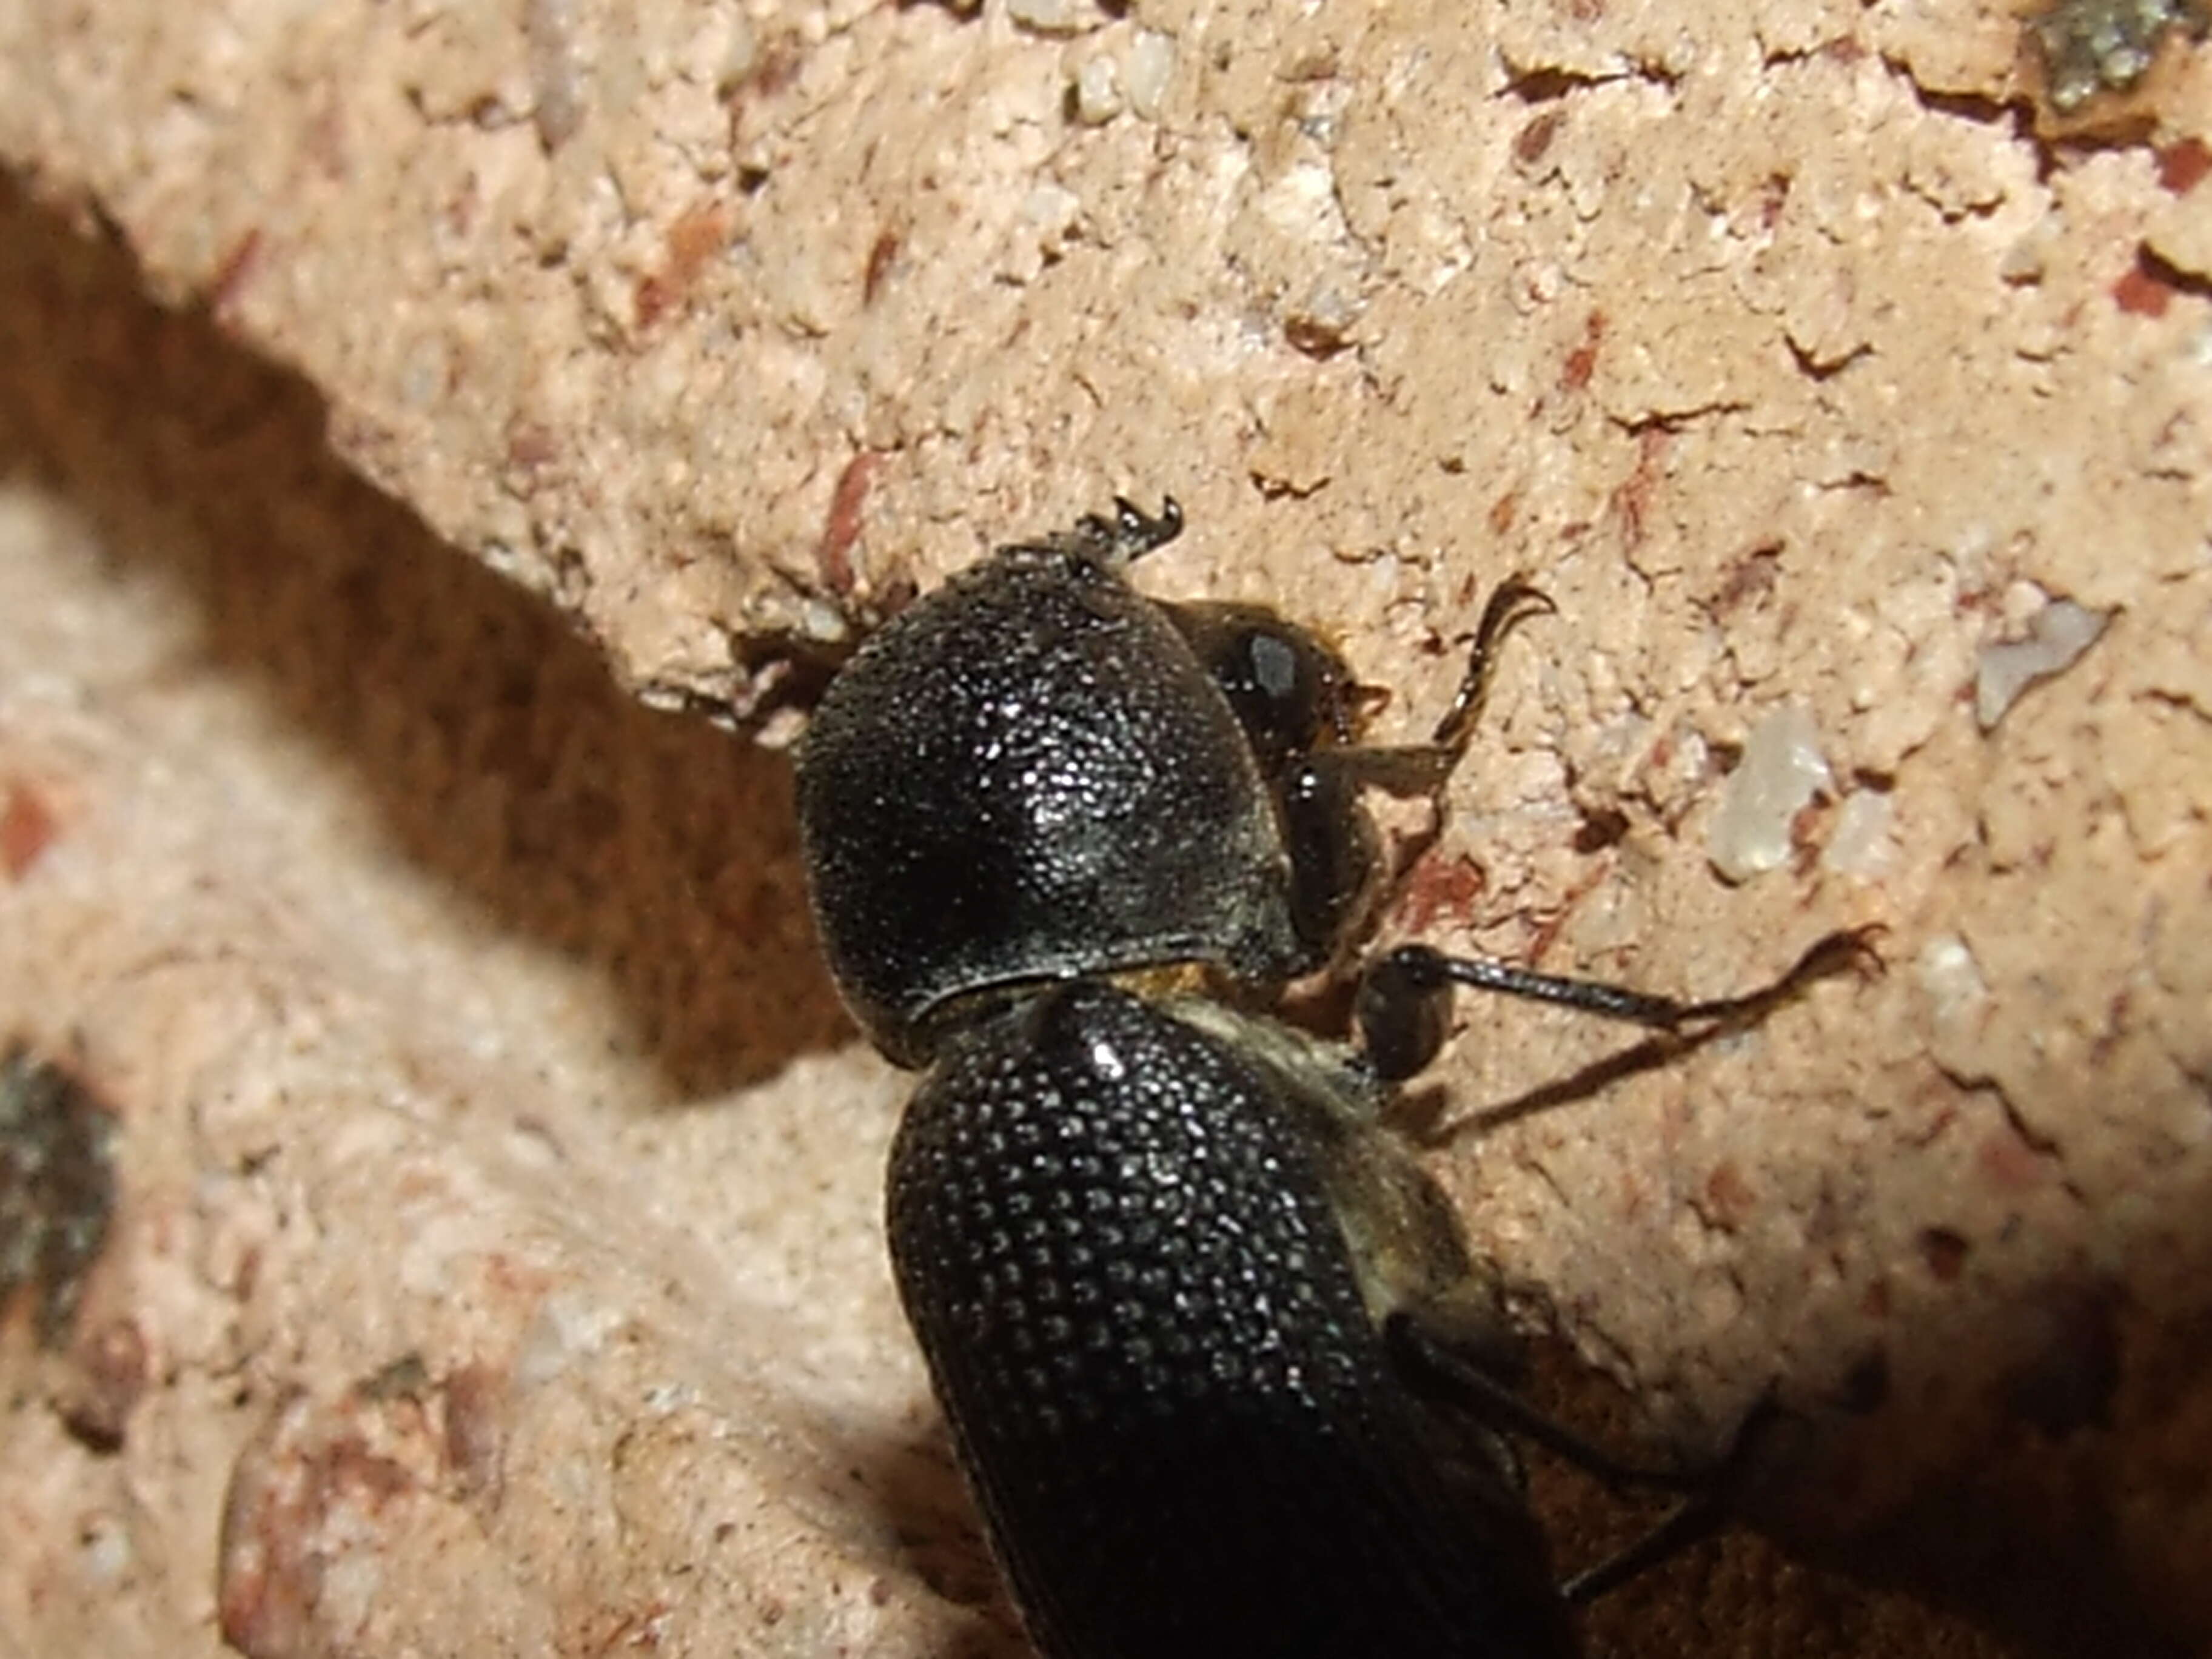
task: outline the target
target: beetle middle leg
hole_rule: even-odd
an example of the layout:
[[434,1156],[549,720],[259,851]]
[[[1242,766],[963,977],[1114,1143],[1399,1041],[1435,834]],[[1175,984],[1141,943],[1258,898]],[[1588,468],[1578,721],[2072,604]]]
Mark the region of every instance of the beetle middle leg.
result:
[[1448,1027],[1451,990],[1462,987],[1548,1002],[1656,1030],[1674,1048],[1695,1048],[1716,1036],[1753,1028],[1818,981],[1848,972],[1877,971],[1881,964],[1872,943],[1883,929],[1877,924],[1831,933],[1813,944],[1783,975],[1748,993],[1694,1001],[1648,994],[1603,981],[1540,973],[1492,958],[1449,956],[1418,943],[1398,946],[1369,965],[1355,998],[1355,1017],[1370,1066],[1385,1081],[1406,1080],[1425,1067],[1441,1048]]

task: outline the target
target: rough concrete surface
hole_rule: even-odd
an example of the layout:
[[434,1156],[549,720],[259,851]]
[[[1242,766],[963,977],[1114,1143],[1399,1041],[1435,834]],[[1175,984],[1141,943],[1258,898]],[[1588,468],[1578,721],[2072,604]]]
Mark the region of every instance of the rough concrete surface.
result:
[[[0,153],[18,176],[0,240],[0,1015],[114,1113],[115,1215],[64,1340],[42,1351],[21,1310],[0,1344],[0,1654],[151,1651],[942,1653],[1015,1650],[890,1296],[874,1224],[878,1157],[904,1085],[853,1047],[806,943],[781,759],[638,702],[767,711],[817,643],[1002,539],[1127,492],[1182,497],[1194,528],[1146,571],[1157,592],[1256,598],[1332,627],[1399,728],[1440,708],[1486,588],[1524,569],[1559,606],[1517,635],[1444,833],[1412,873],[1389,930],[1673,991],[1747,984],[1833,926],[1885,923],[1886,977],[1826,986],[1761,1032],[1552,1109],[1485,1114],[1620,1043],[1547,1012],[1472,1005],[1434,1086],[1438,1172],[1559,1350],[1546,1397],[1649,1446],[1711,1449],[1770,1382],[1803,1422],[1759,1518],[1804,1558],[1942,1601],[2046,1652],[2197,1653],[2212,1639],[2212,57],[2177,29],[2136,91],[2061,118],[2044,105],[2018,11],[1987,3],[1147,5],[193,4],[26,0],[0,9]],[[1739,1545],[1626,1593],[1591,1620],[1609,1654],[1969,1652],[1984,1638]],[[525,593],[483,574],[320,456],[323,419],[338,453]]]

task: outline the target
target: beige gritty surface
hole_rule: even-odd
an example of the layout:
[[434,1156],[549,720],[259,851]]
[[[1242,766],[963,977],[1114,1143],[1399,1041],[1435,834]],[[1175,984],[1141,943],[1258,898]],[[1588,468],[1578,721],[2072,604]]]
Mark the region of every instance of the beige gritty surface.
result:
[[[895,1312],[878,1234],[877,1169],[898,1094],[882,1068],[841,1063],[843,1030],[793,897],[794,844],[782,761],[635,707],[541,606],[459,559],[320,453],[313,400],[215,338],[133,298],[127,266],[10,201],[0,238],[0,796],[45,830],[14,842],[0,893],[0,1003],[12,1028],[79,1066],[118,1113],[119,1207],[70,1342],[43,1357],[9,1329],[0,1433],[0,1654],[29,1656],[361,1652],[611,1653],[650,1638],[665,1652],[940,1654],[988,1650],[990,1627],[927,1587],[982,1582],[957,1548],[942,1566],[912,1539],[962,1535],[963,1509]],[[122,1433],[112,1452],[71,1436],[70,1407],[97,1385]]]
[[[629,702],[538,603],[474,569],[321,454],[313,402],[192,320],[161,317],[133,295],[128,264],[13,200],[0,216],[0,1001],[12,1029],[75,1066],[118,1114],[119,1210],[68,1340],[40,1354],[20,1321],[0,1339],[0,1656],[383,1653],[1016,1655],[891,1297],[877,1229],[878,1167],[903,1084],[849,1043],[799,921],[783,763]],[[1929,1651],[1925,1615],[1813,1577],[1746,1544],[1636,1592],[1619,1654],[1712,1651],[1723,1630],[1769,1654]]]
[[[2012,11],[1962,3],[1139,6],[1038,30],[1002,6],[28,4],[0,11],[0,154],[62,215],[111,228],[137,263],[75,251],[52,217],[10,208],[0,397],[12,483],[0,605],[0,774],[39,852],[0,867],[0,1014],[82,1061],[119,1106],[123,1211],[69,1357],[6,1355],[0,1627],[37,1650],[166,1651],[180,1628],[249,1651],[945,1651],[1004,1645],[903,1340],[873,1236],[877,1162],[902,1084],[855,1053],[805,946],[780,763],[623,700],[552,621],[327,471],[304,394],[271,388],[201,325],[155,320],[129,289],[204,303],[222,336],[307,374],[338,450],[460,548],[548,599],[651,701],[774,695],[785,644],[1121,489],[1182,496],[1194,529],[1146,573],[1156,592],[1237,593],[1328,623],[1402,726],[1439,707],[1485,589],[1524,568],[1559,605],[1516,637],[1443,839],[1414,873],[1389,930],[1672,990],[1745,985],[1833,926],[1885,923],[1886,978],[1827,986],[1755,1036],[1438,1150],[1435,1165],[1538,1321],[1632,1393],[1620,1435],[1709,1449],[1770,1381],[1809,1425],[1761,1518],[1806,1556],[1948,1602],[2049,1652],[2194,1653],[2212,1636],[2212,283],[2204,235],[2212,54],[2174,45],[2126,121],[2040,138]],[[1628,1593],[1591,1620],[1603,1652],[1931,1652],[1975,1640],[1739,1548]],[[1469,1005],[1433,1097],[1449,1123],[1597,1057],[1619,1039],[1541,1011]],[[1772,867],[1723,882],[1712,832],[1778,732],[1810,790],[1774,809]],[[1990,648],[2039,637],[2058,603],[2109,619],[2094,644],[1984,725],[1975,692]],[[53,1408],[142,1342],[122,1450],[80,1448]]]

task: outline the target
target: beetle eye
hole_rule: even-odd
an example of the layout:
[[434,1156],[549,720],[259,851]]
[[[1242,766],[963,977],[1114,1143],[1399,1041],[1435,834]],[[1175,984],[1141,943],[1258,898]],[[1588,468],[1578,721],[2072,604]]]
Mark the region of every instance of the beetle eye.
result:
[[1291,698],[1298,691],[1299,664],[1296,653],[1282,639],[1273,635],[1256,633],[1248,637],[1246,650],[1252,682],[1267,696],[1279,701]]
[[1316,653],[1276,629],[1252,628],[1239,633],[1225,654],[1217,678],[1236,711],[1265,773],[1272,776],[1295,755],[1313,746],[1332,726],[1330,690],[1334,679]]

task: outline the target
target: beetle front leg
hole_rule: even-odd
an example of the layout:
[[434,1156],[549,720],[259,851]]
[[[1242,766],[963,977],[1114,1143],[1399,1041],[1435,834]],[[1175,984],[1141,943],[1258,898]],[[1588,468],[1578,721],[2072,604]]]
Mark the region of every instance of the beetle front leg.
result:
[[1086,513],[1072,529],[1052,533],[1038,545],[1088,556],[1118,569],[1172,542],[1181,535],[1185,523],[1182,509],[1174,495],[1164,495],[1158,514],[1148,514],[1126,497],[1115,497],[1113,516]]

